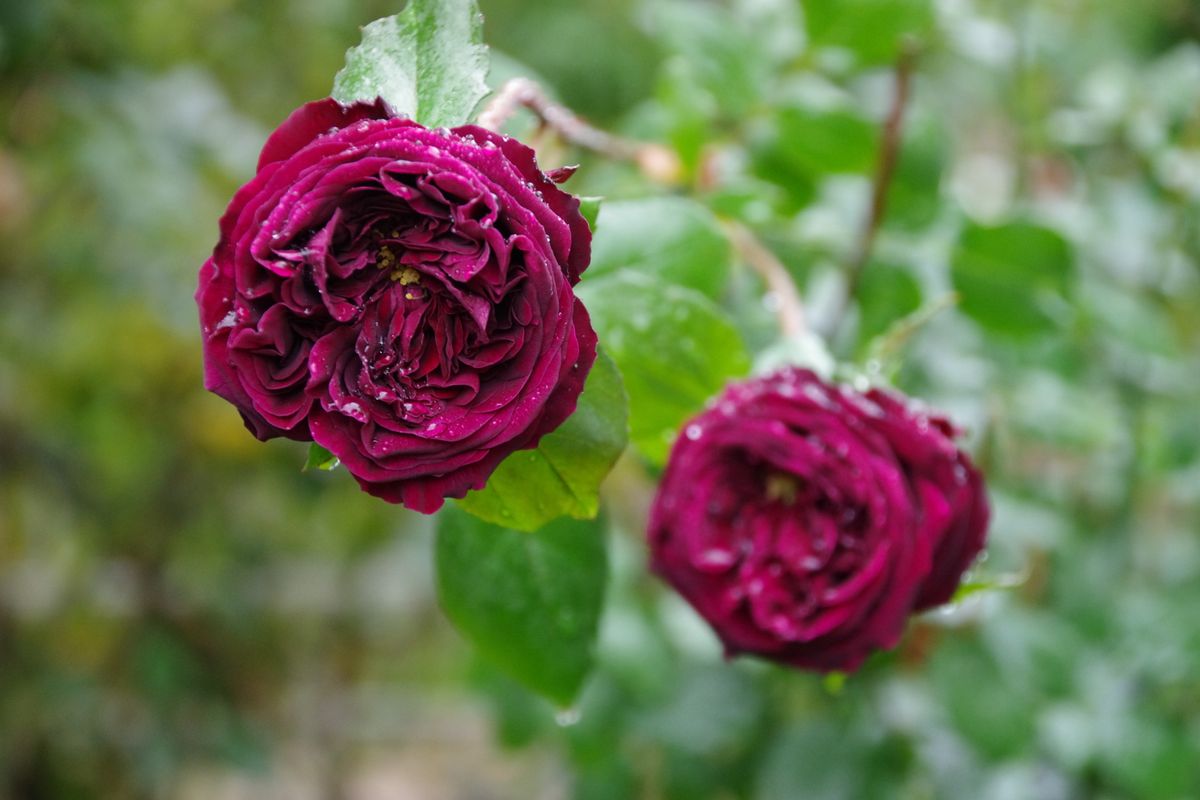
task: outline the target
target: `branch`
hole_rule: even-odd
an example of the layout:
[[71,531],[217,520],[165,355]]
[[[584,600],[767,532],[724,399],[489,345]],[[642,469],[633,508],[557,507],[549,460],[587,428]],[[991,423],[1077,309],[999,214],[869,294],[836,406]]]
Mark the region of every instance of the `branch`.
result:
[[898,160],[904,118],[911,94],[912,75],[917,53],[913,47],[907,45],[902,51],[895,67],[893,100],[883,126],[879,152],[873,181],[870,205],[855,246],[845,268],[846,286],[840,303],[830,322],[830,334],[835,334],[858,290],[863,273],[870,258],[879,229],[886,212],[888,194]]
[[647,177],[659,183],[677,183],[682,171],[678,156],[671,150],[663,145],[632,140],[614,135],[592,126],[566,107],[552,101],[538,84],[527,78],[516,78],[504,83],[478,116],[477,124],[496,132],[522,107],[531,111],[546,125],[557,132],[565,141],[614,159],[634,162]]
[[724,226],[728,237],[739,257],[759,274],[768,288],[769,292],[777,301],[777,315],[781,331],[785,337],[794,337],[805,333],[808,329],[802,298],[788,270],[770,250],[758,240],[748,228],[738,222],[726,222]]

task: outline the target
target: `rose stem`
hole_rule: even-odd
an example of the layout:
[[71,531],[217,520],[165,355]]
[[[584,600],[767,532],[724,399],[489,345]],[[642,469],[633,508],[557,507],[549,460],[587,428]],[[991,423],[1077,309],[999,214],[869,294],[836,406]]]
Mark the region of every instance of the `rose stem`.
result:
[[726,221],[724,225],[727,236],[738,256],[762,278],[769,291],[777,300],[777,315],[781,332],[787,337],[799,336],[809,330],[801,296],[789,272],[779,259],[745,226],[736,222]]
[[888,194],[898,160],[904,117],[911,95],[912,74],[916,59],[916,48],[910,43],[903,46],[894,71],[894,89],[891,106],[884,121],[869,207],[854,248],[845,268],[846,279],[845,288],[835,314],[830,318],[829,332],[831,337],[835,335],[857,292],[886,211]]
[[478,116],[477,125],[497,132],[520,107],[525,107],[568,142],[614,159],[635,162],[647,177],[659,183],[676,183],[682,170],[677,155],[664,145],[636,141],[613,135],[592,126],[566,107],[553,102],[539,85],[530,79],[520,77],[509,80],[500,88]]

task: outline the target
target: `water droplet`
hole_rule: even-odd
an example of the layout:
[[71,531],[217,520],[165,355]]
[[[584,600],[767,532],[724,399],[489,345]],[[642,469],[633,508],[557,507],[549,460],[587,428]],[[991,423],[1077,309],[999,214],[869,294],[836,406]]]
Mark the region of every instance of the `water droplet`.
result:
[[216,326],[216,330],[220,330],[233,327],[236,324],[237,316],[235,311],[232,310],[228,312]]
[[581,712],[578,706],[560,710],[555,713],[555,723],[562,727],[569,727],[578,723],[581,718]]
[[699,424],[692,424],[687,426],[685,433],[686,437],[690,440],[695,441],[700,439],[703,433],[703,430]]
[[736,561],[735,554],[726,549],[712,548],[701,553],[697,559],[698,566],[703,567],[727,568],[733,565]]

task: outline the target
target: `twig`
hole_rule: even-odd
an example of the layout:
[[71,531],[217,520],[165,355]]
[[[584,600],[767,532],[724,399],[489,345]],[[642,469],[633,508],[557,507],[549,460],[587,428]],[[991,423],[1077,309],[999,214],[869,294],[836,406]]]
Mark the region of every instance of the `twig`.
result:
[[524,107],[536,115],[545,125],[554,130],[566,141],[614,159],[635,162],[646,176],[660,183],[677,183],[682,171],[678,156],[670,149],[659,144],[636,141],[617,136],[594,127],[564,106],[553,102],[538,84],[527,78],[514,78],[503,85],[479,115],[477,122],[480,126],[496,131],[520,108]]
[[740,223],[726,221],[724,225],[728,237],[739,257],[761,277],[776,301],[776,310],[781,332],[788,337],[803,335],[808,329],[802,298],[788,270],[770,250],[758,240],[750,230]]
[[912,74],[916,59],[916,50],[907,45],[901,53],[895,68],[892,104],[883,125],[881,142],[873,181],[870,205],[855,246],[845,268],[846,286],[839,306],[831,319],[829,333],[835,334],[857,292],[886,211],[888,195],[898,160],[904,118],[911,93]]

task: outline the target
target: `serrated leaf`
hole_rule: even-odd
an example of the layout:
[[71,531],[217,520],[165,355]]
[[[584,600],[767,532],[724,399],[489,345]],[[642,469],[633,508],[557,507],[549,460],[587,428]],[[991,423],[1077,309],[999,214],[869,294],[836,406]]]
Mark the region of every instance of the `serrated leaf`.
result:
[[302,469],[305,471],[312,469],[318,469],[328,471],[335,469],[341,463],[338,458],[325,448],[314,442],[310,444],[306,461]]
[[504,460],[492,475],[483,490],[470,492],[460,503],[467,511],[487,521],[525,531],[533,531],[552,519],[565,515],[583,519],[594,518],[599,511],[599,487],[628,442],[628,402],[619,372],[610,357],[599,351],[575,412],[563,425],[543,438],[536,449],[515,452]]
[[560,519],[531,534],[490,524],[451,504],[440,513],[435,555],[439,598],[448,618],[485,658],[524,685],[565,707],[574,700],[591,668],[607,578],[607,556],[602,527],[598,522]]
[[1071,247],[1061,235],[1047,228],[1024,222],[1015,222],[998,226],[969,225],[963,232],[952,258],[951,269],[953,284],[960,297],[960,309],[990,332],[1016,338],[1043,333],[1054,328],[1054,320],[1044,311],[1043,301],[1046,295],[1061,295],[1067,290],[1073,259]]
[[467,122],[481,99],[488,93],[486,79],[488,68],[487,48],[482,43],[482,18],[476,0],[411,0],[400,14],[376,20],[363,29],[362,43],[347,51],[345,67],[335,76],[333,97],[343,103],[382,97],[399,113],[407,115],[427,127],[456,126]]
[[662,464],[682,423],[699,410],[732,379],[747,374],[751,362],[737,329],[720,308],[696,291],[672,285],[631,270],[624,270],[594,282],[584,281],[577,292],[589,310],[600,339],[620,369],[629,398],[631,442],[651,461]]
[[599,213],[588,278],[596,278],[626,268],[645,272],[668,282],[686,286],[713,298],[721,292],[729,278],[732,256],[730,246],[712,213],[695,201],[677,197],[653,197],[641,199],[605,202]]

